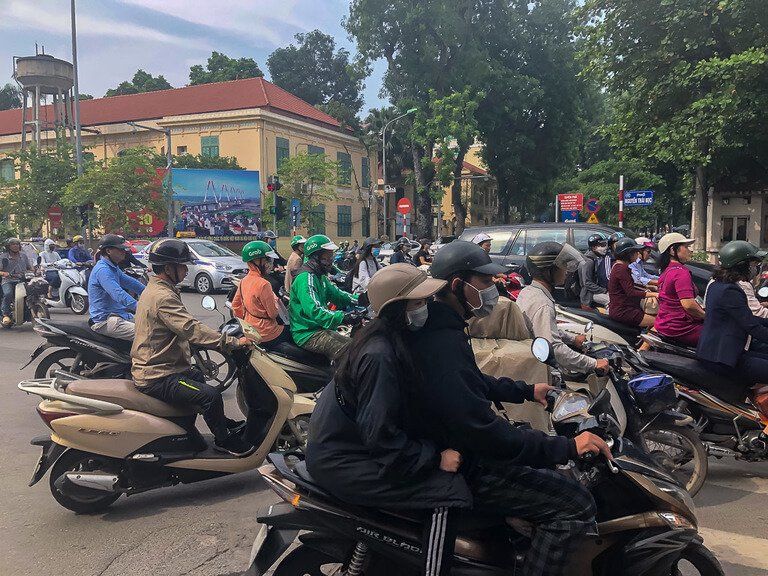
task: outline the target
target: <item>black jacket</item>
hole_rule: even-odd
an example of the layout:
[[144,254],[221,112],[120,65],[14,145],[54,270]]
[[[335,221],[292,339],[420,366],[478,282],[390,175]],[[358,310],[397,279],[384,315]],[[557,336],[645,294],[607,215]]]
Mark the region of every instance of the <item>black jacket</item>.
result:
[[697,356],[704,360],[735,367],[744,351],[749,335],[760,342],[768,342],[768,320],[754,316],[748,305],[744,291],[736,284],[715,281],[707,288],[704,324],[697,348]]
[[356,385],[354,398],[343,397],[332,381],[323,391],[311,419],[306,459],[309,472],[324,488],[339,498],[353,504],[377,507],[418,509],[443,506],[466,507],[471,506],[471,495],[462,475],[440,471],[440,451],[433,442],[418,438],[420,416],[408,393],[413,384],[396,363],[394,352],[386,339],[379,337],[369,341],[361,352],[353,373]]
[[[578,271],[580,290],[580,301],[583,306],[592,306],[593,300],[593,294],[607,294],[607,277],[604,270],[604,263],[605,257],[588,250],[584,255],[584,259],[579,266]],[[598,272],[598,267],[602,267],[602,273]]]
[[468,336],[465,332],[466,323],[451,307],[439,302],[431,302],[429,306],[429,317],[424,328],[412,334],[411,343],[423,376],[423,385],[416,390],[423,417],[424,435],[431,438],[442,448],[452,448],[459,451],[470,466],[475,457],[508,461],[514,464],[541,468],[566,463],[576,447],[573,440],[526,428],[515,427],[492,410],[492,401],[519,403],[533,399],[533,386],[506,378],[496,378],[483,374],[477,366]]

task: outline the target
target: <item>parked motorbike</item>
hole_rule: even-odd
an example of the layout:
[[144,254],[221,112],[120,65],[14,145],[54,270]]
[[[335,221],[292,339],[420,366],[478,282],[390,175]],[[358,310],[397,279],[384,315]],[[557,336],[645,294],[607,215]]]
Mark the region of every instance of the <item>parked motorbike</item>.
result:
[[70,308],[76,314],[81,315],[86,313],[89,308],[87,289],[86,271],[89,266],[78,266],[67,259],[62,259],[48,266],[48,270],[57,270],[61,283],[54,298],[46,298],[45,302],[48,307],[56,309]]
[[[237,366],[238,402],[247,419],[242,434],[258,448],[249,456],[238,457],[216,452],[212,447],[212,436],[199,432],[195,426],[196,413],[192,408],[170,405],[139,392],[131,380],[100,380],[47,378],[23,381],[18,386],[22,391],[42,397],[36,411],[53,433],[32,439],[32,444],[42,448],[42,454],[29,485],[35,485],[50,468],[50,489],[53,496],[64,508],[80,513],[91,513],[103,510],[124,494],[131,495],[148,490],[253,470],[261,464],[269,451],[277,449],[300,450],[305,444],[309,417],[314,407],[314,400],[296,394],[295,384],[283,370],[258,350],[232,352],[232,357]],[[233,320],[222,328],[222,332],[235,336],[247,335],[248,327]]]
[[[724,574],[718,560],[703,544],[697,532],[697,521],[690,495],[629,440],[621,438],[609,407],[609,392],[603,391],[594,398],[587,393],[551,393],[549,411],[556,431],[569,437],[588,429],[606,438],[615,459],[592,457],[571,464],[562,472],[578,480],[593,493],[598,509],[598,532],[584,536],[569,561],[569,575],[620,574],[631,576],[654,574],[679,574],[683,564],[688,575],[692,566],[699,575],[712,576]],[[332,497],[312,479],[304,462],[292,463],[280,454],[272,454],[260,471],[268,486],[285,502],[273,506],[257,520],[262,523],[253,546],[251,573],[261,576],[274,567],[275,576],[302,574],[350,574],[414,576],[420,573],[422,560],[422,525],[425,515],[364,508],[346,504]],[[464,576],[484,574],[511,575],[520,573],[520,560],[527,549],[533,526],[526,520],[475,515],[470,512],[461,515],[451,574]],[[546,340],[538,339],[533,344],[534,355],[543,362],[552,361],[552,347]],[[298,537],[298,545],[286,554]]]
[[574,317],[581,318],[584,323],[591,321],[617,335],[626,343],[635,344],[638,342],[643,329],[631,326],[614,321],[608,315],[593,311],[589,311],[577,308],[558,306],[558,316],[565,313],[572,318]]
[[19,277],[14,279],[20,280],[15,287],[15,296],[11,307],[12,311],[11,317],[14,323],[9,328],[22,325],[26,322],[33,322],[37,318],[48,318],[49,314],[47,306],[45,304],[45,298],[48,292],[49,284],[43,277],[37,276],[28,271],[23,278]]

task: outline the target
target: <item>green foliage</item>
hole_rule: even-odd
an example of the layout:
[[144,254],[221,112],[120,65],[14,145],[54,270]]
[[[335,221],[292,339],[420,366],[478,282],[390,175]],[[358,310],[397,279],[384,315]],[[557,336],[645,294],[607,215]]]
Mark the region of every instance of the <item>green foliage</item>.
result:
[[363,104],[362,91],[364,80],[370,72],[369,66],[361,61],[351,61],[349,52],[342,47],[337,50],[334,38],[318,30],[296,35],[296,45],[276,49],[267,59],[267,63],[272,81],[277,85],[313,105],[326,107],[324,111],[348,123],[359,111]]
[[[301,153],[284,160],[279,168],[278,172],[283,188],[279,193],[284,196],[301,199],[302,213],[305,219],[309,217],[310,210],[317,205],[337,198],[336,185],[338,178],[338,163],[329,160],[322,154],[309,154]],[[272,195],[265,193],[265,200]],[[270,198],[265,206],[271,205]]]
[[14,221],[20,229],[30,231],[34,234],[39,232],[50,208],[61,203],[62,194],[65,188],[76,176],[76,169],[73,157],[73,150],[65,137],[60,136],[53,147],[39,150],[33,146],[10,155],[20,169],[20,177],[11,183],[0,199],[0,210],[14,217]]
[[[386,144],[387,148],[387,175],[390,182],[398,179],[403,169],[413,167],[409,147],[409,139],[407,135],[407,120],[403,119],[398,123],[391,124],[387,132]],[[363,122],[361,140],[368,151],[376,151],[378,155],[378,162],[381,163],[382,131],[386,124],[402,113],[394,107],[371,109]],[[376,174],[372,169],[372,174]]]
[[16,85],[7,82],[0,90],[0,110],[6,110],[16,108],[20,108],[22,105],[22,100],[20,91]]
[[263,73],[256,62],[251,58],[231,58],[224,54],[214,50],[208,59],[206,67],[199,65],[193,65],[190,69],[189,77],[190,85],[195,85],[257,77],[262,77]]
[[[4,221],[0,220],[0,249],[4,249],[3,248],[7,239],[13,237],[19,237],[19,233],[14,226],[8,224]],[[6,215],[2,215],[3,220],[8,217]]]
[[[215,157],[200,155],[183,154],[173,156],[173,168],[208,169],[239,170],[245,170],[238,163],[238,158],[222,156]],[[168,164],[166,157],[160,154],[156,154],[156,160],[153,161],[157,167],[164,167]]]
[[81,101],[86,100],[90,100],[94,99],[94,96],[90,94],[80,93],[78,99]]
[[105,96],[107,97],[130,94],[144,93],[173,88],[163,76],[159,75],[155,77],[141,69],[139,69],[134,75],[131,81],[125,81],[120,83],[116,88],[107,90]]
[[162,192],[155,183],[156,175],[153,159],[156,153],[152,150],[145,148],[131,148],[123,155],[112,158],[105,162],[91,164],[83,175],[67,185],[62,196],[63,206],[74,207],[90,203],[95,205],[98,225],[108,231],[123,231],[131,234],[134,223],[129,220],[128,213],[139,211],[146,208],[149,212],[164,214],[166,205]]

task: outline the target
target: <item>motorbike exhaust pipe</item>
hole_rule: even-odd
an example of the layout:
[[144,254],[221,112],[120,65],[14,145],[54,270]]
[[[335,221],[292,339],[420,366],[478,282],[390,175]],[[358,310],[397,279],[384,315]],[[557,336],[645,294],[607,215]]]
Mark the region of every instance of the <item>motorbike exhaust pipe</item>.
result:
[[709,455],[719,458],[726,457],[737,457],[741,454],[733,450],[709,443],[705,443],[706,448]]
[[86,472],[71,472],[63,475],[60,479],[64,485],[70,483],[76,486],[92,490],[96,490],[113,493],[117,491],[116,487],[118,480],[118,476],[116,475],[94,472],[96,473]]

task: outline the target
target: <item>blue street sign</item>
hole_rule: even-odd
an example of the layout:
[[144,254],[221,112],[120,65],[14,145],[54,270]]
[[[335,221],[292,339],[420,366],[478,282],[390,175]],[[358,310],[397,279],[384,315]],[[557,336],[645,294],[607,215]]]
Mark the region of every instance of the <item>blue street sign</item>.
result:
[[624,203],[625,207],[634,206],[651,206],[654,202],[654,190],[632,190],[630,191],[626,191],[624,195]]
[[298,227],[300,220],[301,209],[300,204],[300,200],[295,198],[291,199],[291,219],[293,227]]
[[579,210],[570,210],[568,211],[561,211],[561,222],[565,222],[570,223],[579,221]]

